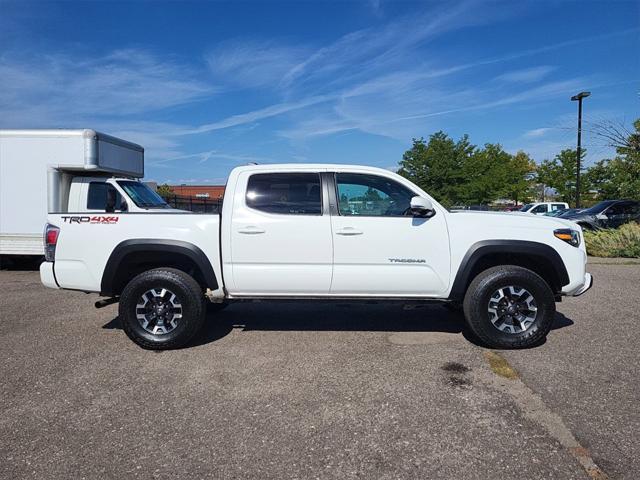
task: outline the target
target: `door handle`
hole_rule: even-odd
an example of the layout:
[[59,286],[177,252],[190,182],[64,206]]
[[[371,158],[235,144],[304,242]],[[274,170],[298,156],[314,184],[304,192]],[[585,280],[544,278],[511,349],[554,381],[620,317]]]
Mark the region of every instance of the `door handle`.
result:
[[257,227],[255,226],[249,226],[242,228],[238,229],[238,233],[245,234],[261,234],[265,233],[265,230]]
[[353,227],[345,227],[341,229],[336,231],[336,234],[339,235],[347,236],[362,235],[363,233],[362,231],[358,230]]

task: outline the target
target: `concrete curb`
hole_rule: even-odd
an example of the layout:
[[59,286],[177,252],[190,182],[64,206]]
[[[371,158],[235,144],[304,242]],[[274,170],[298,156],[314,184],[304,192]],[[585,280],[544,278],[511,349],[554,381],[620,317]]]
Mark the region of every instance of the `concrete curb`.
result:
[[614,258],[598,257],[588,256],[588,263],[591,264],[616,265],[640,265],[640,258],[626,258],[618,257]]

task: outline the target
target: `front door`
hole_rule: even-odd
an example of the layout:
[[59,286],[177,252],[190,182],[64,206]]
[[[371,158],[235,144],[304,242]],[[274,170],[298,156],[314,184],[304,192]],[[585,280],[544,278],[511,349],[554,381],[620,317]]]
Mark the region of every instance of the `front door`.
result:
[[416,218],[411,215],[409,207],[411,198],[419,194],[392,178],[381,175],[345,173],[335,173],[335,185],[337,208],[331,218],[334,247],[334,267],[331,293],[335,295],[390,296],[438,296],[445,292],[449,284],[450,257],[448,236],[445,217],[441,213],[429,218]]
[[610,207],[605,212],[607,219],[604,226],[608,228],[616,228],[632,220],[637,217],[639,206],[638,202],[628,201],[617,203]]
[[323,192],[319,172],[299,172],[267,173],[245,172],[239,176],[236,191],[247,192],[245,196],[237,196],[233,201],[230,256],[232,276],[225,279],[230,293],[237,295],[291,295],[328,294],[331,282],[332,264],[332,238],[329,212],[323,208],[327,201]]

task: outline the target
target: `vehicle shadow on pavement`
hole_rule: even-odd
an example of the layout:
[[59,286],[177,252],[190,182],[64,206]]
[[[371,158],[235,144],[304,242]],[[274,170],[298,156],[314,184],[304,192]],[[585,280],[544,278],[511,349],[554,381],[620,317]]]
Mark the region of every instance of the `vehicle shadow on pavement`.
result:
[[10,258],[12,257],[0,257],[0,270],[17,271],[25,271],[27,272],[32,271],[36,272],[39,271],[40,264],[44,261],[44,257],[34,256],[29,256]]
[[[402,333],[407,332],[460,334],[471,343],[482,346],[466,326],[462,313],[446,309],[439,305],[364,304],[308,302],[250,302],[233,304],[221,311],[208,314],[206,322],[201,332],[185,348],[212,343],[226,336],[235,329],[245,332],[252,331],[350,331]],[[571,326],[574,322],[558,311],[551,330],[555,330]],[[121,329],[120,319],[116,317],[102,327],[106,329]]]

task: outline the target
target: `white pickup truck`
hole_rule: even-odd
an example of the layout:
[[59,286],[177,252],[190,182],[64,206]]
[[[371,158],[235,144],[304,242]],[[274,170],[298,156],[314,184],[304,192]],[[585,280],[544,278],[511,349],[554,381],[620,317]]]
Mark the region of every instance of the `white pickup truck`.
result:
[[579,296],[591,287],[592,277],[586,270],[586,254],[580,227],[569,221],[549,217],[481,212],[449,212],[412,182],[390,171],[362,166],[284,164],[242,166],[230,173],[220,215],[196,214],[167,209],[160,198],[142,193],[144,186],[129,179],[107,179],[127,205],[100,213],[50,213],[45,231],[46,261],[40,267],[41,280],[47,287],[95,292],[119,302],[119,315],[126,334],[142,347],[154,349],[176,348],[189,342],[203,324],[208,303],[212,310],[242,299],[320,299],[441,302],[462,307],[471,331],[488,346],[508,348],[526,347],[540,342],[549,332],[554,318],[555,304],[563,295]]

